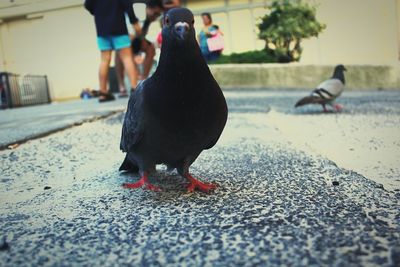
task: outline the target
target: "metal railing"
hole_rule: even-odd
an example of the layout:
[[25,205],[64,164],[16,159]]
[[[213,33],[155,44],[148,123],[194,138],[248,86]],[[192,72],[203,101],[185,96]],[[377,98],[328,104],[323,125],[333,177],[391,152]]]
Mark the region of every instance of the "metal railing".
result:
[[9,108],[33,105],[50,103],[51,101],[48,83],[47,76],[35,75],[20,75],[6,72],[2,72],[0,75],[0,91],[1,95],[2,107]]

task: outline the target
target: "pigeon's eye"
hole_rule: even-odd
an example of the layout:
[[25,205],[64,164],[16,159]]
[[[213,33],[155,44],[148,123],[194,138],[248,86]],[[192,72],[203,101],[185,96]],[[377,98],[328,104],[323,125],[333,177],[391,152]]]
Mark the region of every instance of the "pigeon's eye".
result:
[[170,21],[169,17],[166,17],[165,22],[166,25],[169,26],[170,26]]

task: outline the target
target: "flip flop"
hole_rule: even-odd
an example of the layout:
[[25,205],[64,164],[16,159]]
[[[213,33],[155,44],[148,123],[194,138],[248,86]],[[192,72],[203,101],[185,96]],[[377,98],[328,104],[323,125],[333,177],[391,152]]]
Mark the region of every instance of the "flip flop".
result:
[[108,92],[107,93],[101,92],[99,94],[99,102],[101,103],[115,100],[115,98],[113,94]]

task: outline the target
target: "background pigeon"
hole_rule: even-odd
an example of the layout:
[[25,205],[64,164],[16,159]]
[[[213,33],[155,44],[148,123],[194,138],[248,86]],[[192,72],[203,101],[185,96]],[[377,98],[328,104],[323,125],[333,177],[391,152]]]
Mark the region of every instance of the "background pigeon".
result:
[[299,100],[295,105],[295,107],[302,106],[308,104],[321,104],[325,112],[327,112],[326,105],[329,105],[335,108],[336,112],[342,110],[343,106],[338,104],[334,104],[335,99],[343,92],[345,83],[344,71],[347,69],[342,65],[337,65],[334,70],[333,75],[331,78],[325,81],[318,85],[316,89],[312,91],[310,95]]
[[139,171],[141,178],[137,183],[123,184],[127,188],[144,187],[158,192],[159,188],[149,183],[148,178],[149,173],[155,169],[156,164],[165,164],[170,168],[176,168],[179,174],[189,181],[188,192],[197,189],[204,191],[209,191],[215,189],[216,185],[202,183],[190,175],[189,168],[203,150],[213,147],[219,139],[227,120],[227,105],[221,89],[213,77],[202,55],[195,37],[194,18],[190,10],[183,8],[171,9],[165,16],[162,34],[162,46],[159,64],[155,72],[151,77],[139,84],[135,92],[130,97],[123,125],[120,147],[127,155],[119,170]]

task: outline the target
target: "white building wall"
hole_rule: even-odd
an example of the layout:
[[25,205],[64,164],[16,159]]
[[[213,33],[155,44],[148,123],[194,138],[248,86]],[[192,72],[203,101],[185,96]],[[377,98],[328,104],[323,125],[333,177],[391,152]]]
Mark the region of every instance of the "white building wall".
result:
[[99,52],[97,48],[95,28],[92,16],[81,6],[66,8],[40,13],[39,18],[29,19],[23,18],[0,23],[0,71],[12,72],[20,74],[28,74],[47,75],[49,82],[53,99],[62,99],[79,96],[82,89],[86,87],[97,87],[98,83],[97,73],[99,62]]
[[344,64],[394,65],[399,63],[398,18],[400,11],[398,4],[399,0],[309,0],[308,2],[317,6],[317,19],[328,26],[319,37],[310,39],[303,42],[304,52],[301,62],[316,64],[335,64],[340,62]]

